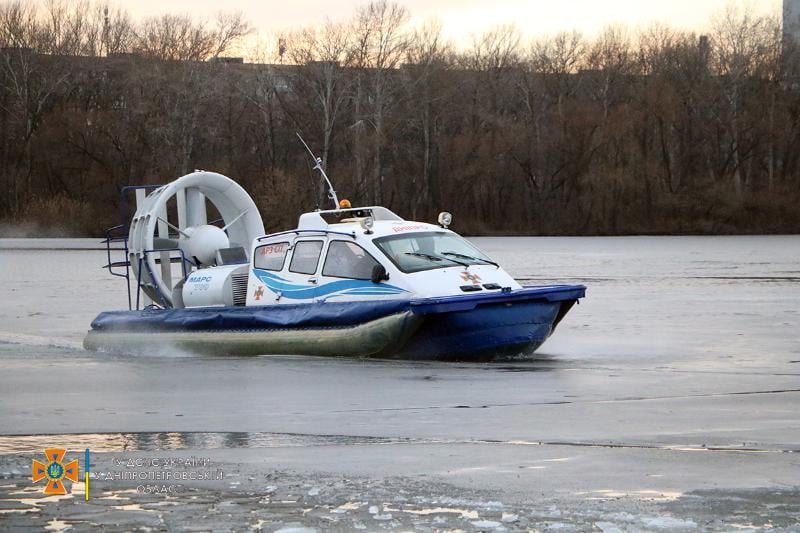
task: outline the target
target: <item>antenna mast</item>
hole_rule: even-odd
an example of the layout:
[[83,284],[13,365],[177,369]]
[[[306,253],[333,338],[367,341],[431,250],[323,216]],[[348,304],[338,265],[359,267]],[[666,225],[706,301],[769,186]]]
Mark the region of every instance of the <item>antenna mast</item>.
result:
[[322,158],[316,157],[305,141],[297,131],[296,133],[298,138],[311,156],[315,163],[314,169],[319,171],[328,187],[329,191],[329,197],[334,203],[334,209],[339,209],[339,202],[338,197],[331,182],[322,166]]

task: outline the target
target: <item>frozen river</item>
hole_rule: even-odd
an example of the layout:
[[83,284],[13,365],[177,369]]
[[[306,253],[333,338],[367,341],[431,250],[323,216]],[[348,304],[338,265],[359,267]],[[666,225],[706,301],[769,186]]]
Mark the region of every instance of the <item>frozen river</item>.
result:
[[[767,237],[494,238],[472,239],[524,284],[583,283],[589,287],[588,298],[570,313],[556,335],[540,350],[561,362],[611,363],[649,368],[660,365],[690,369],[776,368],[800,358],[800,334],[791,334],[800,323],[800,236]],[[124,282],[99,267],[107,262],[105,251],[78,248],[99,248],[97,240],[53,239],[0,239],[0,342],[79,345],[92,319],[102,310],[127,308]]]
[[[491,238],[473,240],[524,284],[584,283],[589,292],[532,360],[486,364],[407,363],[288,357],[230,358],[200,357],[131,357],[91,354],[81,350],[81,339],[98,312],[128,306],[124,283],[100,268],[107,259],[94,240],[0,240],[0,436],[0,473],[13,480],[0,490],[0,524],[35,524],[73,516],[73,524],[175,525],[182,517],[164,512],[157,497],[125,493],[136,512],[94,504],[51,507],[40,503],[33,512],[20,512],[2,501],[31,485],[24,466],[43,444],[98,451],[100,465],[115,453],[145,454],[154,450],[207,455],[225,465],[237,481],[194,486],[211,507],[227,501],[235,524],[273,529],[288,525],[369,529],[426,527],[655,530],[796,528],[800,514],[800,236],[767,237]],[[264,498],[273,493],[294,502],[262,516]],[[119,495],[120,484],[98,481],[97,490]],[[56,434],[55,440],[29,436]]]

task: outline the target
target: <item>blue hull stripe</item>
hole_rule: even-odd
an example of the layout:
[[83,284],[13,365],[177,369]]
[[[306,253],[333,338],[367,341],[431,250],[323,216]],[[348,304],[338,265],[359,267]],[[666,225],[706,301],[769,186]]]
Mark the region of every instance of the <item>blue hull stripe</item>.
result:
[[299,300],[341,295],[390,295],[406,293],[404,289],[383,283],[379,284],[364,280],[340,280],[316,286],[293,284],[274,274],[262,270],[254,269],[252,273],[274,293],[280,293],[282,297]]

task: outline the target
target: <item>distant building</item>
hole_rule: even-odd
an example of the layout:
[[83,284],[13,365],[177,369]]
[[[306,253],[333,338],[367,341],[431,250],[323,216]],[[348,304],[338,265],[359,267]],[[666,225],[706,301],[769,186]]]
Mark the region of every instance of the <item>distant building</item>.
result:
[[796,45],[800,44],[800,0],[783,0],[783,37],[785,45]]
[[210,59],[210,61],[219,63],[228,64],[244,64],[244,58],[240,57],[214,57]]

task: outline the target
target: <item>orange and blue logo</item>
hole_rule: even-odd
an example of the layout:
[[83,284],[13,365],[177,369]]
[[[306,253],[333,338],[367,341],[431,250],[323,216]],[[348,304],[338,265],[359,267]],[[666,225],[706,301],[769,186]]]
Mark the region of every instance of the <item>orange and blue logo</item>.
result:
[[44,490],[44,494],[55,495],[63,495],[69,493],[63,482],[64,478],[74,482],[78,482],[78,473],[79,467],[77,459],[64,463],[65,449],[55,448],[48,448],[43,451],[47,462],[43,463],[35,459],[32,462],[32,478],[35,483],[45,479],[47,480]]
[[256,290],[254,294],[255,300],[261,300],[262,297],[264,293],[264,288],[263,286],[259,286]]
[[464,281],[471,282],[474,284],[478,284],[481,283],[482,279],[476,274],[474,274],[468,271],[466,271],[461,273],[461,276]]

